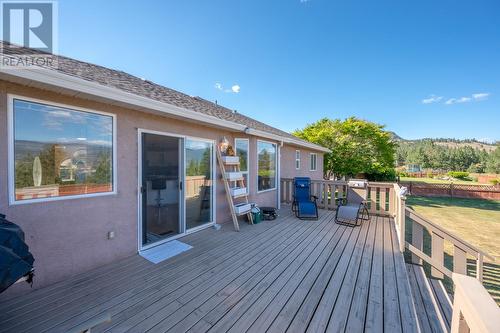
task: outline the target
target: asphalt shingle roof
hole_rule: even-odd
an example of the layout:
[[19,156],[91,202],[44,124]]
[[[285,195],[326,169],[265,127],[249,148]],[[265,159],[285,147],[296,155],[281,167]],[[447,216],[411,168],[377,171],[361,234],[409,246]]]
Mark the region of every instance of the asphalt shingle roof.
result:
[[[234,122],[258,130],[283,137],[288,138],[311,145],[311,143],[305,141],[291,134],[239,113],[222,106],[198,97],[194,97],[135,76],[122,71],[108,68],[63,56],[57,56],[56,67],[45,66],[45,68],[105,86],[115,88],[126,92],[197,112],[224,120]],[[10,48],[5,50],[4,54],[20,55],[29,53],[34,54],[39,54],[40,52],[32,49],[19,47],[16,51]],[[4,45],[9,44],[0,40],[0,48]]]

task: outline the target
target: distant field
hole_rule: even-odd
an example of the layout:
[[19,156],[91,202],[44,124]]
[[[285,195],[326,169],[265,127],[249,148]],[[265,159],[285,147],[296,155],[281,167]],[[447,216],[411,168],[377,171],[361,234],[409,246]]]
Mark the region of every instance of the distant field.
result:
[[[484,285],[500,306],[500,201],[479,199],[440,198],[436,197],[431,198],[425,197],[415,197],[409,196],[406,202],[408,206],[412,207],[419,214],[433,222],[440,225],[449,231],[486,252],[495,258],[494,262],[485,258],[485,266]],[[451,269],[453,250],[449,243],[445,241],[445,266]],[[430,235],[424,238],[424,248],[430,249]],[[451,283],[445,280],[445,284],[447,288],[451,288]],[[411,233],[411,229],[407,231]]]
[[[454,180],[455,181],[437,179],[431,178],[422,178],[404,177],[400,177],[400,181],[405,182],[422,182],[432,184],[449,184],[452,182],[455,184],[466,184],[471,185],[469,184],[484,185],[480,183],[474,181]],[[485,184],[486,185],[491,185],[489,184]]]

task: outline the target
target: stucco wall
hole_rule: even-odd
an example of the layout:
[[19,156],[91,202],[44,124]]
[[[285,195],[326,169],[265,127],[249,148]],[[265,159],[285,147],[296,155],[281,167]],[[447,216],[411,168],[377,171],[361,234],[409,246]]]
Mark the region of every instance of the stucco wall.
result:
[[[299,147],[284,145],[281,150],[281,178],[291,178],[299,176],[305,177],[309,177],[314,180],[319,180],[323,179],[323,153],[317,152]],[[310,171],[310,153],[317,153],[317,166],[316,171]],[[301,161],[299,170],[296,169],[295,162],[295,150],[300,150]]]
[[[136,253],[138,225],[137,218],[137,148],[137,129],[139,128],[215,140],[225,136],[232,142],[234,137],[247,137],[243,134],[207,127],[198,124],[140,112],[106,104],[58,94],[38,89],[25,87],[0,81],[0,212],[6,214],[9,220],[19,224],[26,233],[26,241],[35,257],[36,276],[34,284],[35,289],[47,285],[87,270]],[[116,114],[117,118],[117,194],[99,197],[74,199],[9,206],[8,201],[7,97],[8,93]],[[257,170],[256,147],[257,138],[250,136],[250,200],[259,204],[268,206],[277,202],[277,190],[257,194],[256,178]],[[231,220],[222,182],[217,181],[217,222],[221,223]],[[30,290],[26,284],[18,284],[8,290],[0,298]],[[115,231],[115,238],[109,241],[106,234],[110,231]],[[321,164],[318,155],[318,166]]]

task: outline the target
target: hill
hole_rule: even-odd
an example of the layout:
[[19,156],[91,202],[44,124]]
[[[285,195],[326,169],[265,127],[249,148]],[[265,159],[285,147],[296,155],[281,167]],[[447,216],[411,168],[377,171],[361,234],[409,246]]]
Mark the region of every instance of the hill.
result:
[[407,143],[415,143],[432,142],[437,145],[442,146],[449,148],[463,148],[468,146],[478,150],[485,150],[488,154],[496,149],[497,145],[480,141],[475,139],[465,139],[443,138],[426,138],[409,140],[405,139],[393,132],[390,132],[392,136],[394,141],[398,142]]

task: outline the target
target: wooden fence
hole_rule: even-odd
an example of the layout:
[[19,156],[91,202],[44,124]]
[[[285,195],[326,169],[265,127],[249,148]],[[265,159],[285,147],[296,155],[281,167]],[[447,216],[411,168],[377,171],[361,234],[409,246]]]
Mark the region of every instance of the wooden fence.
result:
[[400,182],[400,185],[408,188],[411,195],[430,197],[445,197],[468,198],[476,198],[496,200],[500,200],[500,185],[479,185],[457,184],[452,183],[448,184],[432,184],[421,182]]

